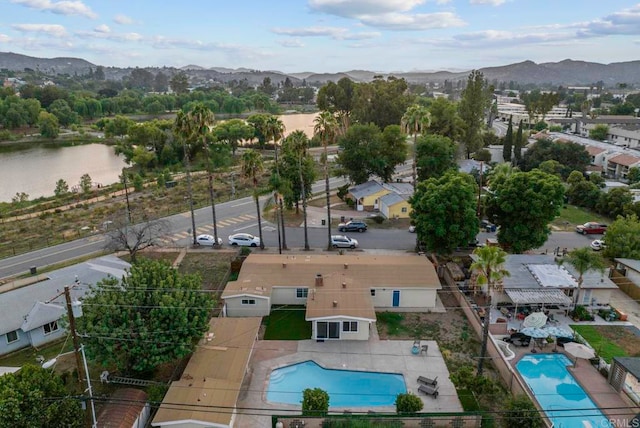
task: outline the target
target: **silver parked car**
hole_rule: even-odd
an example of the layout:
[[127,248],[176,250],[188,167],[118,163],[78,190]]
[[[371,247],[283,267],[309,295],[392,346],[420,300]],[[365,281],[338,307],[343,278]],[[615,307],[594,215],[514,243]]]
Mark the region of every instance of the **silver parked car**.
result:
[[331,243],[333,248],[349,248],[354,249],[358,247],[358,240],[342,235],[331,235]]
[[260,238],[247,233],[238,233],[229,236],[228,241],[229,245],[234,246],[243,246],[256,247],[260,245]]
[[[201,234],[203,235],[198,235],[196,238],[196,242],[198,245],[205,246],[211,246],[213,247],[215,243],[215,239],[214,236],[206,234]],[[219,236],[218,241],[218,245],[222,245],[223,241]]]

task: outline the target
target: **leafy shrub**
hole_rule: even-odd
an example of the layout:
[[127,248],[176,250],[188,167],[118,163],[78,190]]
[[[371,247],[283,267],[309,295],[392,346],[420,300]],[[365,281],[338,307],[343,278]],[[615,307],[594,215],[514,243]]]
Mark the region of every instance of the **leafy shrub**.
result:
[[509,397],[504,404],[505,411],[502,416],[502,420],[504,428],[520,428],[524,426],[531,428],[540,428],[544,426],[538,410],[527,396],[523,395],[513,397]]
[[400,414],[403,413],[415,413],[420,411],[423,407],[423,403],[421,399],[415,395],[410,393],[402,393],[397,395],[395,402],[396,412]]
[[313,416],[324,415],[328,412],[329,406],[329,396],[327,392],[319,388],[312,389],[308,388],[303,391],[302,411],[304,416]]
[[344,201],[346,196],[348,192],[349,184],[345,184],[345,185],[339,187],[337,191],[337,194],[338,198]]
[[385,217],[379,214],[374,216],[371,219],[377,224],[381,224],[385,221]]
[[248,247],[242,247],[240,251],[240,256],[245,257],[251,254],[252,252],[252,250]]

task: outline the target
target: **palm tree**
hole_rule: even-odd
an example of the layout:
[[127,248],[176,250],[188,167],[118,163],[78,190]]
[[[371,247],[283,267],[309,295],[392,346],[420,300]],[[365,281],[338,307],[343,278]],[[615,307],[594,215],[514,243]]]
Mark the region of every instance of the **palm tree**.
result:
[[509,272],[503,268],[507,256],[506,252],[499,247],[495,246],[478,247],[474,251],[475,259],[470,268],[472,272],[476,272],[476,278],[477,284],[482,285],[486,284],[488,286],[484,320],[481,352],[477,368],[477,375],[481,376],[483,372],[483,366],[486,355],[490,321],[491,295],[492,290],[497,290],[501,289],[501,281],[504,276],[511,276]]
[[323,168],[324,172],[327,210],[327,232],[328,238],[327,245],[327,249],[331,251],[331,222],[330,199],[329,171],[328,168],[328,145],[334,143],[337,136],[338,124],[336,118],[328,111],[322,111],[314,120],[314,133],[320,137],[324,150]]
[[[285,129],[284,123],[276,116],[270,116],[267,120],[265,126],[267,140],[272,139],[274,144],[274,157],[277,178],[279,182],[278,146],[278,141],[282,139],[284,135]],[[279,209],[279,218],[277,215],[276,219],[278,223],[278,228],[282,230],[282,249],[287,250],[284,217],[283,212],[284,206],[282,196],[275,192],[274,196],[277,214]]]
[[575,249],[568,253],[565,259],[561,259],[558,263],[561,265],[566,261],[578,272],[578,289],[573,301],[574,307],[581,303],[581,293],[583,281],[583,277],[586,272],[590,270],[597,270],[603,273],[606,266],[605,262],[601,255],[592,251],[589,247],[584,247]]
[[304,247],[305,250],[310,250],[308,235],[307,212],[306,185],[303,172],[302,163],[306,157],[309,143],[309,139],[303,131],[299,130],[289,135],[286,141],[290,144],[290,148],[294,154],[295,153],[298,163],[298,168],[300,184],[300,189],[303,208],[304,230],[304,238],[305,242]]
[[244,177],[252,179],[254,190],[253,194],[256,206],[257,212],[260,243],[260,248],[264,250],[264,243],[262,234],[261,215],[259,200],[258,180],[258,176],[263,172],[264,168],[262,157],[260,153],[250,149],[249,149],[242,154],[241,165],[241,170]]
[[191,170],[190,161],[191,140],[193,133],[193,123],[190,117],[181,110],[177,113],[174,125],[174,132],[182,139],[184,152],[184,159],[187,182],[187,189],[191,218],[192,244],[197,246],[194,209],[193,194],[190,170]]
[[190,117],[193,123],[193,139],[201,141],[205,150],[207,155],[207,159],[206,163],[208,175],[208,187],[211,204],[214,238],[214,248],[218,248],[218,237],[217,222],[215,206],[215,198],[213,184],[213,179],[212,162],[210,154],[210,147],[206,140],[207,135],[210,133],[210,128],[216,120],[212,111],[202,103],[198,103],[187,115]]
[[413,159],[412,170],[412,182],[414,189],[416,188],[417,175],[416,171],[417,167],[417,155],[416,157],[417,149],[417,135],[423,133],[430,125],[430,113],[425,107],[415,104],[408,108],[402,118],[402,126],[407,134],[412,134],[413,138],[412,159]]

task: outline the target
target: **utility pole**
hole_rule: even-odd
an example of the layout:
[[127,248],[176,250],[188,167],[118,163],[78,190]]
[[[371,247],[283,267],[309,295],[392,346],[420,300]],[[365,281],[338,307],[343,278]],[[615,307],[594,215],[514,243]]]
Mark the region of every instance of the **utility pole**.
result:
[[78,375],[78,381],[82,383],[82,367],[83,367],[80,356],[81,357],[80,353],[81,351],[75,325],[75,318],[73,312],[72,303],[69,286],[64,286],[64,292],[66,303],[67,313],[69,321],[69,326],[72,336],[76,363]]
[[185,158],[184,158],[186,166],[187,189],[188,191],[189,205],[191,217],[191,222],[192,228],[191,230],[193,242],[192,240],[193,247],[197,245],[196,234],[196,230],[195,219],[193,198],[192,183],[190,171],[190,163],[189,152],[190,146],[186,144],[185,151]]
[[123,167],[122,172],[122,176],[125,193],[127,216],[128,223],[131,224],[131,213],[129,199],[128,189],[127,182],[127,178],[125,169]]
[[481,216],[481,195],[483,184],[483,161],[480,161],[479,182],[478,198],[477,203],[477,215],[479,219]]

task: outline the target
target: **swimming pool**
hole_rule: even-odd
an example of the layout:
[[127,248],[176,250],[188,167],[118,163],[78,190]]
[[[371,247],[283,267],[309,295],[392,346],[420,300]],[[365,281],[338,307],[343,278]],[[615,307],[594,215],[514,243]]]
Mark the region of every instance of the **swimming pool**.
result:
[[329,394],[330,407],[365,407],[394,405],[397,393],[407,393],[404,377],[400,374],[328,369],[323,368],[313,361],[307,361],[273,370],[270,376],[267,391],[267,400],[271,402],[301,405],[302,399],[302,391],[307,388],[321,388]]
[[568,370],[567,366],[574,363],[562,354],[531,354],[523,357],[516,365],[518,371],[534,394],[538,402],[555,428],[559,428],[612,427],[607,418],[598,408],[589,397]]

